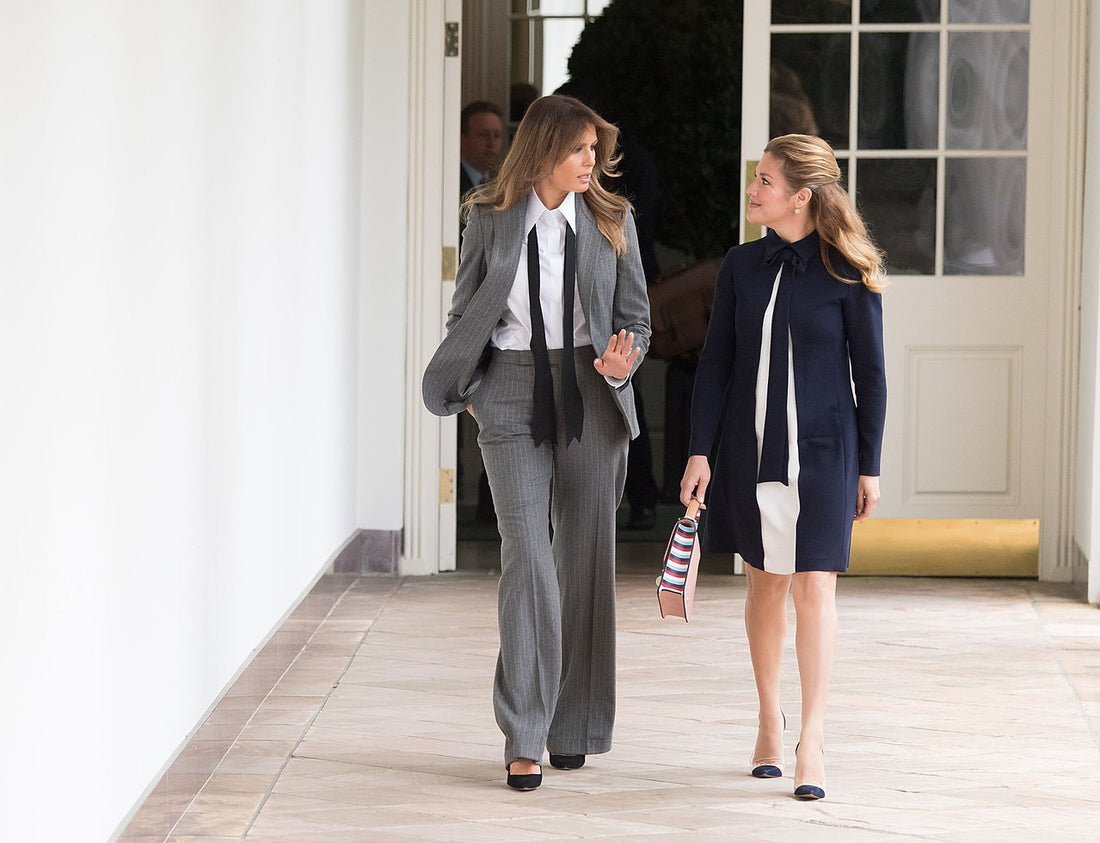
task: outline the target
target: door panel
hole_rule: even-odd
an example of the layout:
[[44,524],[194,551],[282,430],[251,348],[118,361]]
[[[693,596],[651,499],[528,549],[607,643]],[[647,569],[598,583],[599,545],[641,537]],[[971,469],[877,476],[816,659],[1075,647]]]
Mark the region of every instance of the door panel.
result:
[[905,501],[932,503],[957,495],[970,495],[973,504],[989,505],[1014,504],[1019,500],[1019,425],[1012,423],[1022,411],[1019,401],[1021,347],[908,347],[906,373],[909,412],[905,419],[904,454]]

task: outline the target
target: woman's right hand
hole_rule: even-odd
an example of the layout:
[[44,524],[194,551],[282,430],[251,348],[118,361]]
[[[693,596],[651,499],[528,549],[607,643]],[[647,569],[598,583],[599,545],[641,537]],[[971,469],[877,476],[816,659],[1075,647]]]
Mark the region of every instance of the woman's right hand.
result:
[[689,457],[680,485],[681,492],[680,501],[685,506],[689,505],[693,498],[703,504],[706,490],[710,480],[711,474],[708,458],[703,455],[695,455]]

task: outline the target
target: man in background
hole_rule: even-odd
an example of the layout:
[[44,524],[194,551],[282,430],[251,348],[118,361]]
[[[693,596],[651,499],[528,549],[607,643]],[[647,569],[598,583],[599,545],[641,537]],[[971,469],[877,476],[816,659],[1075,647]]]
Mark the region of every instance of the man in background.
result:
[[462,108],[460,128],[460,195],[463,199],[470,189],[493,177],[502,158],[503,146],[503,128],[502,111],[497,105],[486,101],[475,101]]

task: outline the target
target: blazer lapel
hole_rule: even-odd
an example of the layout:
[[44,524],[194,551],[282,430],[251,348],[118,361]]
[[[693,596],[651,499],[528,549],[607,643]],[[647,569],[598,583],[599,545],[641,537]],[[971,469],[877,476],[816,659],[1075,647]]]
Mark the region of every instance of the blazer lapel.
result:
[[577,244],[577,281],[579,294],[586,320],[592,324],[594,283],[591,270],[597,264],[599,240],[602,236],[596,226],[594,218],[581,194],[576,194]]
[[493,251],[494,261],[488,268],[488,272],[506,277],[507,283],[506,291],[510,291],[518,266],[519,256],[525,233],[523,227],[526,216],[526,199],[523,199],[511,208],[495,215],[495,247]]
[[474,345],[480,350],[489,340],[492,331],[504,310],[508,296],[514,283],[523,237],[523,226],[526,210],[526,203],[522,201],[508,210],[492,215],[493,227],[493,243],[488,249],[487,257],[490,261],[486,269],[486,274],[467,313],[473,310],[478,314]]

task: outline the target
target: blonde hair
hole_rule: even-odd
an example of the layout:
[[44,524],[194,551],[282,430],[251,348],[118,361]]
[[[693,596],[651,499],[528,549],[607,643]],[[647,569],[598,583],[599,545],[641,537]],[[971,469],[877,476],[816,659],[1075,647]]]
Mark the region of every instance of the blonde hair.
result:
[[489,206],[498,212],[510,208],[526,197],[540,180],[550,177],[555,167],[570,155],[590,125],[596,132],[595,165],[587,190],[580,194],[595,218],[598,229],[613,247],[617,255],[623,255],[627,248],[624,226],[630,203],[600,184],[600,177],[618,177],[615,167],[620,159],[617,151],[618,129],[578,100],[563,95],[547,95],[536,100],[528,109],[519,125],[509,150],[495,179],[471,192],[463,206],[464,216],[474,205]]
[[858,271],[863,284],[879,293],[886,285],[882,251],[874,244],[865,224],[840,181],[841,173],[831,146],[819,137],[801,134],[788,134],[771,139],[763,151],[778,160],[785,181],[793,193],[805,188],[811,191],[809,206],[820,238],[822,261],[831,276],[848,283],[855,283],[853,279],[842,277],[834,268],[829,248],[834,249]]

